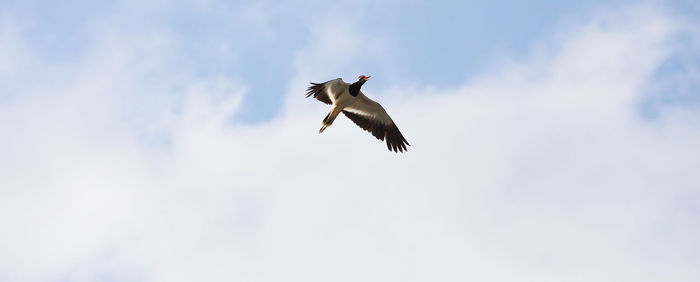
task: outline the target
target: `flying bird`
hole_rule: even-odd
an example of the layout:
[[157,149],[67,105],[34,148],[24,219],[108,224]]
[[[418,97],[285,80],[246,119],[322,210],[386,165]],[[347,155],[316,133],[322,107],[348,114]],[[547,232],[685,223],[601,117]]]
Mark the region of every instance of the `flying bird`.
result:
[[383,141],[386,140],[387,147],[390,151],[399,152],[407,151],[406,145],[410,146],[391,118],[380,104],[372,100],[363,94],[360,90],[363,84],[369,80],[370,76],[361,75],[356,82],[350,84],[345,82],[340,78],[335,79],[322,83],[312,83],[308,88],[306,97],[313,97],[322,102],[333,106],[327,116],[323,119],[319,134],[329,127],[341,112],[361,128],[369,132],[378,139]]

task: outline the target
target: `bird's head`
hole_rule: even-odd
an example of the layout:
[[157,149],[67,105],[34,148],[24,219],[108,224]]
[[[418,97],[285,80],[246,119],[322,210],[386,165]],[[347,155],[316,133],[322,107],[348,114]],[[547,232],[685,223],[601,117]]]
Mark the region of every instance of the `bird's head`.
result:
[[370,76],[360,75],[357,81],[353,83],[349,86],[349,90],[350,94],[354,97],[357,96],[360,90],[360,89],[365,82],[369,80]]

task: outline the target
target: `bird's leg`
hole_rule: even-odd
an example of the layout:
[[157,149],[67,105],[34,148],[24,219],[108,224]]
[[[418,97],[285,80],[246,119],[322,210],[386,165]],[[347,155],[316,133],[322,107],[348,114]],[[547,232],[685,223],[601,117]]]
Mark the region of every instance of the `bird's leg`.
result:
[[328,127],[332,124],[334,120],[340,112],[341,111],[338,111],[336,107],[333,107],[332,109],[322,122],[322,126],[319,130],[319,134],[321,133]]
[[321,134],[327,127],[331,125],[332,122],[328,122],[330,116],[330,112],[324,119],[322,122],[322,126],[319,131],[319,134]]

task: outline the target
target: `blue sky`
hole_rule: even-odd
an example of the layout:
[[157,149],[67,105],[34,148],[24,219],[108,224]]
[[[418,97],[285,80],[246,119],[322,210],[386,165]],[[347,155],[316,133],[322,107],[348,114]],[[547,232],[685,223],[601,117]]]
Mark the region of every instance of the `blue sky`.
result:
[[[383,58],[359,57],[343,66],[324,66],[327,76],[318,78],[322,80],[343,76],[354,76],[365,73],[375,75],[374,86],[381,89],[400,83],[428,84],[438,87],[452,87],[491,65],[493,61],[501,58],[518,59],[526,58],[536,42],[541,42],[554,32],[585,19],[588,13],[629,4],[636,1],[532,1],[528,2],[498,1],[450,1],[431,3],[421,1],[341,2],[327,15],[318,15],[323,4],[308,2],[303,4],[292,2],[238,1],[228,2],[190,1],[134,3],[130,2],[73,1],[66,3],[35,1],[24,1],[3,6],[2,15],[22,31],[29,45],[44,61],[59,65],[75,62],[96,44],[103,33],[114,33],[128,37],[167,33],[180,43],[172,50],[171,66],[201,76],[222,76],[242,81],[249,89],[242,108],[236,115],[236,120],[243,122],[262,122],[272,119],[281,107],[280,97],[284,96],[294,70],[294,56],[310,42],[310,26],[320,22],[343,21],[335,18],[351,17],[365,36],[383,39],[388,51]],[[668,1],[663,4],[679,15],[692,16],[698,14],[698,5],[690,1]],[[371,52],[376,46],[367,45],[362,47]]]
[[[0,281],[697,281],[700,277],[699,177],[700,165],[700,5],[690,1],[510,1],[470,2],[344,1],[229,2],[230,1],[71,1],[67,3],[31,1],[0,2],[0,130],[5,133],[0,141]],[[361,74],[373,75],[362,91],[383,104],[412,145],[405,154],[387,153],[385,146],[342,116],[320,136],[317,132],[328,106],[303,96],[309,82],[342,77],[348,82]]]

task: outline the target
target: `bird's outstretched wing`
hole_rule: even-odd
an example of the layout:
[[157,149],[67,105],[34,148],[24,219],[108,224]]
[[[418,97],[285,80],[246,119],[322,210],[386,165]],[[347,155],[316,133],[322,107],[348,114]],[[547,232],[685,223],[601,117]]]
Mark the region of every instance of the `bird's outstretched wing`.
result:
[[[340,90],[340,86],[343,84],[347,85],[347,83],[343,82],[341,78],[330,80],[323,83],[317,83],[311,82],[311,86],[308,87],[306,95],[307,98],[312,96],[318,100],[324,103],[331,105],[332,103],[332,99],[336,99],[335,98],[335,94],[330,92],[336,91]],[[330,95],[334,95],[333,97],[328,96]]]
[[343,113],[357,125],[363,129],[369,132],[378,139],[383,141],[386,139],[387,148],[396,152],[402,152],[407,150],[406,145],[411,146],[401,133],[396,125],[381,105],[360,93],[352,104],[344,109]]

